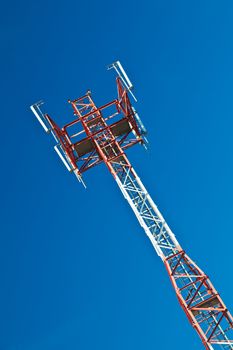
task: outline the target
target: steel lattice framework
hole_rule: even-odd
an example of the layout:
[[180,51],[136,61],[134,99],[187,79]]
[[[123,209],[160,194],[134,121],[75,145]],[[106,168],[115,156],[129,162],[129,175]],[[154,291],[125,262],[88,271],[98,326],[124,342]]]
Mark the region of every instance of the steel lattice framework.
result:
[[[188,319],[200,337],[206,349],[211,350],[218,349],[233,350],[233,319],[218,293],[205,273],[193,262],[182,248],[127,158],[125,150],[137,143],[145,144],[145,130],[136,111],[132,106],[128,94],[131,90],[132,86],[119,61],[111,65],[118,73],[117,82],[118,98],[101,107],[97,107],[92,100],[90,90],[83,96],[70,102],[77,118],[60,129],[48,114],[41,113],[40,102],[30,107],[47,133],[51,132],[57,141],[56,150],[69,171],[74,172],[78,179],[82,182],[82,174],[87,170],[102,162],[104,162],[116,181],[123,195],[129,204],[157,253],[164,263],[170,278],[179,302]],[[75,133],[70,133],[70,129],[76,128]]]

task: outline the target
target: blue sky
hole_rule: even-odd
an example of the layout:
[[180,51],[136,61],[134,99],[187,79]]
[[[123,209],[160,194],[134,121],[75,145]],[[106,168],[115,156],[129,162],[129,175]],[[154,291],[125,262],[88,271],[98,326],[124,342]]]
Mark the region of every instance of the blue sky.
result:
[[46,100],[45,110],[61,125],[72,120],[72,111],[66,100],[80,96],[90,87],[96,104],[105,103],[116,96],[113,73],[106,71],[106,65],[120,58],[134,84],[138,100],[137,109],[148,130],[150,145],[148,152],[137,146],[128,152],[129,158],[182,245],[196,262],[207,272],[229,308],[233,311],[232,282],[232,188],[233,68],[233,5],[232,1],[120,1],[116,2],[98,1],[42,1],[5,2],[1,9],[1,75],[2,79],[1,104],[2,151],[1,192],[1,285],[0,294],[1,312],[0,325],[1,329],[0,350],[7,350],[81,350],[168,349],[203,349],[202,345],[179,307],[164,267],[152,248],[120,193],[111,176],[103,165],[87,173],[85,179],[88,189],[84,190],[74,177],[68,174],[53,150],[53,141],[44,133],[30,111],[29,106],[40,99]]

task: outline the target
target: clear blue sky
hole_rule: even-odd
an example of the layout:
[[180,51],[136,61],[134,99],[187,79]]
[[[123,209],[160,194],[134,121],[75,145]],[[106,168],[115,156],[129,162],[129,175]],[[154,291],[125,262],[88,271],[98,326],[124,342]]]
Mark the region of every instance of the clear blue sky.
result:
[[1,145],[1,229],[0,350],[100,350],[203,349],[202,345],[180,309],[164,267],[152,248],[105,167],[96,168],[86,174],[87,191],[68,173],[52,149],[53,141],[43,131],[29,109],[31,104],[43,98],[46,102],[46,110],[60,125],[73,119],[71,109],[66,100],[80,96],[90,87],[97,105],[115,97],[114,74],[105,70],[106,65],[117,59],[121,60],[134,84],[138,101],[137,108],[149,133],[150,147],[148,153],[138,146],[129,151],[129,158],[183,246],[191,256],[209,275],[229,308],[233,311],[232,252],[233,166],[232,162],[233,96],[233,1],[130,1],[23,1],[4,2],[1,8]]

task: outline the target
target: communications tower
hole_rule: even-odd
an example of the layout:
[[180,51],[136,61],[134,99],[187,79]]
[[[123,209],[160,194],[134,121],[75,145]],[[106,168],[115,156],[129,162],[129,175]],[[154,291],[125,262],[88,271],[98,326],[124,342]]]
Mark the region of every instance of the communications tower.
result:
[[223,301],[208,277],[190,258],[182,248],[149,194],[126,156],[126,149],[138,143],[142,145],[146,145],[146,131],[135,109],[131,104],[131,100],[136,99],[132,91],[133,86],[121,64],[118,60],[107,68],[116,70],[117,98],[100,107],[96,106],[92,99],[90,91],[75,100],[69,101],[74,111],[75,119],[71,122],[60,128],[47,113],[43,113],[41,109],[42,101],[31,106],[32,111],[46,132],[52,134],[56,141],[55,150],[68,170],[76,175],[77,179],[85,185],[82,178],[84,172],[101,163],[105,163],[135,215],[151,242],[156,252],[163,262],[168,273],[179,302],[189,321],[198,334],[207,350],[223,349],[228,350],[233,349],[233,319]]

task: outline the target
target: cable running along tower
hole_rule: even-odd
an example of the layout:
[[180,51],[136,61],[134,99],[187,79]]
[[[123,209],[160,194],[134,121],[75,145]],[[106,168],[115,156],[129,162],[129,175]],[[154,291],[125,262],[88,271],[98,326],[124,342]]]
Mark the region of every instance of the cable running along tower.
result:
[[206,274],[193,262],[182,248],[130,163],[125,153],[128,148],[138,143],[144,146],[147,142],[145,137],[146,131],[136,111],[130,102],[136,99],[132,92],[132,85],[121,64],[118,60],[107,68],[116,70],[117,98],[101,107],[96,106],[92,99],[90,90],[83,96],[69,102],[73,108],[75,120],[60,128],[48,114],[41,112],[41,101],[31,106],[32,111],[46,132],[52,134],[56,141],[55,150],[68,170],[76,175],[77,179],[85,185],[82,179],[82,174],[100,163],[104,162],[115,180],[120,190],[132,209],[158,255],[162,260],[168,273],[179,302],[189,321],[198,334],[207,350],[223,349],[228,350],[233,349],[233,319],[221,298]]

